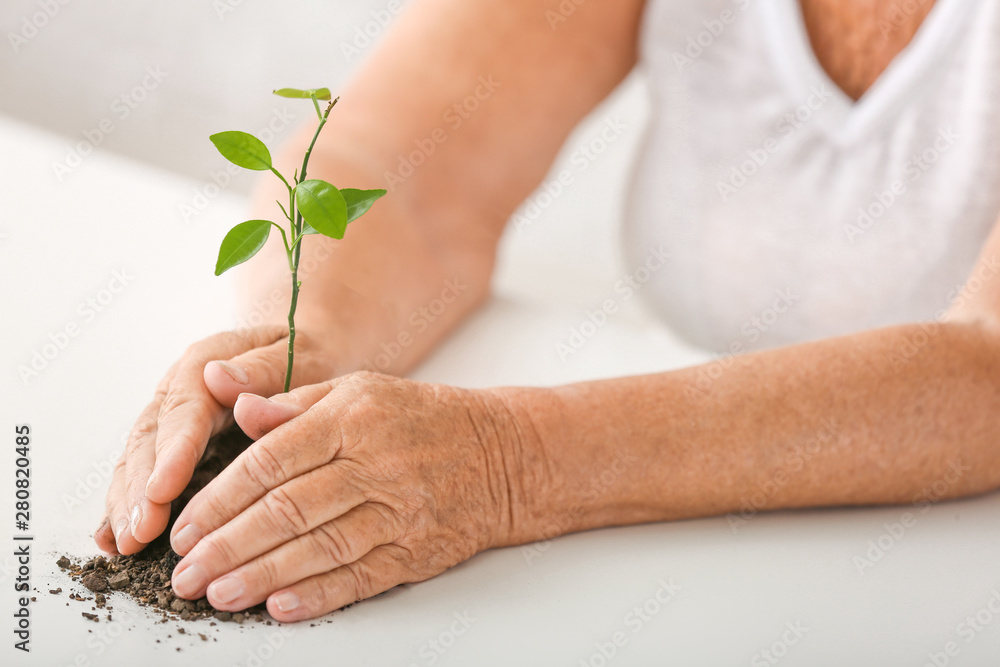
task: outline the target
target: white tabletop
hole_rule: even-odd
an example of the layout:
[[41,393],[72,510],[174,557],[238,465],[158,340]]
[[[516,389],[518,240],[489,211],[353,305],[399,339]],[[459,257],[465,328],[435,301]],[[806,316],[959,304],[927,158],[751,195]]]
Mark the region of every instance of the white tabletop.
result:
[[[245,201],[223,191],[189,224],[178,211],[204,185],[107,154],[95,153],[60,183],[51,164],[65,154],[67,140],[0,118],[0,271],[4,456],[0,458],[4,483],[11,485],[15,423],[32,425],[33,586],[41,591],[32,609],[32,654],[14,651],[11,629],[16,569],[10,545],[0,559],[0,613],[6,621],[0,664],[61,665],[189,664],[342,665],[850,665],[996,664],[1000,645],[1000,602],[1000,494],[933,506],[786,512],[756,516],[735,531],[724,517],[595,531],[559,538],[545,544],[486,552],[432,580],[398,589],[328,617],[333,623],[272,627],[221,625],[214,641],[153,642],[177,630],[124,600],[114,599],[119,622],[91,624],[80,617],[89,607],[46,592],[67,582],[54,566],[56,555],[94,553],[90,535],[100,516],[110,462],[161,374],[191,341],[235,324],[231,276],[212,276],[217,241],[244,213]],[[623,273],[614,255],[614,211],[585,200],[590,174],[580,174],[573,186],[531,224],[507,235],[494,299],[415,373],[418,378],[464,385],[543,384],[658,370],[705,361],[709,356],[685,346],[650,318],[637,298],[564,362],[555,350]],[[13,493],[4,491],[1,513],[12,521],[0,539],[12,540]],[[609,151],[604,173],[623,173],[625,154]],[[38,376],[20,377],[36,351],[42,354]]]

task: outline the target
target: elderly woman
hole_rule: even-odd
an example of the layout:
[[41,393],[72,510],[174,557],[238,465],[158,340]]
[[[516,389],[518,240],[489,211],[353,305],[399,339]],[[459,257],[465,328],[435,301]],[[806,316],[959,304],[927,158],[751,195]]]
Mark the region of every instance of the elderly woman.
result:
[[[265,600],[271,614],[282,622],[311,618],[406,582],[425,580],[481,551],[598,527],[730,513],[735,520],[764,509],[929,501],[980,493],[1000,486],[1000,81],[1000,4],[973,0],[449,0],[416,0],[348,88],[313,156],[312,175],[392,191],[341,244],[318,237],[304,249],[303,263],[314,267],[298,304],[299,360],[291,393],[282,394],[287,329],[279,322],[194,343],[166,375],[138,422],[113,479],[97,543],[108,552],[136,553],[166,529],[171,501],[183,490],[210,437],[235,422],[256,441],[189,504],[171,529],[171,544],[182,557],[171,582],[177,594],[235,611]],[[487,297],[498,239],[513,211],[540,183],[566,136],[638,63],[649,77],[654,112],[629,195],[625,240],[635,268],[658,252],[643,293],[679,334],[724,356],[706,366],[550,388],[462,389],[401,379]],[[286,276],[246,272],[249,309],[267,299]],[[263,209],[281,194],[262,185],[255,202]],[[430,311],[445,290],[452,304]]]

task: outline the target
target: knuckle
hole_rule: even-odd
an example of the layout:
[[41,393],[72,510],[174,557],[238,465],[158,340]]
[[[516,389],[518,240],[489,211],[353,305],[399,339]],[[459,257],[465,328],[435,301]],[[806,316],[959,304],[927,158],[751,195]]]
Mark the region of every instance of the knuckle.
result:
[[242,469],[247,478],[261,489],[266,491],[287,479],[285,471],[279,459],[262,444],[256,444],[246,450],[245,454],[241,458]]
[[326,524],[310,534],[316,546],[324,556],[326,560],[335,567],[354,561],[352,544],[340,529],[334,524]]
[[269,492],[263,499],[264,510],[275,520],[276,527],[284,533],[290,529],[299,535],[306,533],[311,528],[308,519],[296,502],[287,491],[280,487]]
[[207,493],[202,497],[196,497],[199,502],[203,502],[205,506],[210,519],[203,528],[211,530],[218,526],[222,525],[229,520],[231,512],[221,499],[215,493]]
[[173,436],[167,443],[167,448],[173,452],[177,452],[181,459],[187,462],[185,464],[193,470],[198,463],[201,457],[202,451],[198,443],[191,434],[184,431],[181,431]]
[[360,423],[367,423],[385,413],[387,402],[381,398],[381,392],[370,386],[366,386],[357,391],[347,404],[346,417]]
[[345,566],[343,568],[348,576],[347,590],[351,592],[355,601],[364,599],[370,596],[373,586],[371,577],[368,568],[356,562]]
[[128,454],[125,454],[118,459],[113,470],[112,477],[113,478],[118,476],[124,474],[127,468],[127,464]]
[[119,462],[123,464],[125,460],[139,449],[143,444],[147,444],[156,435],[158,426],[157,420],[147,416],[142,416],[134,425],[130,433],[126,446],[126,455],[121,458]]
[[236,552],[225,537],[214,536],[210,536],[203,541],[207,553],[208,561],[222,565],[222,569],[228,569],[237,565],[241,562]]
[[161,401],[157,417],[161,420],[174,411],[182,407],[194,410],[200,413],[207,409],[204,399],[185,390],[174,390],[168,392]]
[[384,375],[370,370],[360,370],[351,373],[348,377],[347,380],[351,382],[367,384],[377,382],[379,379],[384,377]]
[[278,566],[273,558],[269,556],[264,556],[257,561],[257,572],[253,579],[256,585],[263,590],[270,591],[275,589],[279,584],[279,578],[280,576]]
[[334,605],[331,588],[329,582],[325,582],[319,585],[315,585],[299,586],[299,593],[305,608],[312,614],[321,614],[332,610]]

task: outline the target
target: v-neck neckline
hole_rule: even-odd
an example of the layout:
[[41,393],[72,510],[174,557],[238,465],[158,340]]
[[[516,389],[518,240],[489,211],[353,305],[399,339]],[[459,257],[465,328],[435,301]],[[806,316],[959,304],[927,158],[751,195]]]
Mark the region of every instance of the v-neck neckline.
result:
[[823,68],[814,51],[803,18],[799,0],[765,0],[760,3],[763,12],[765,41],[779,76],[794,101],[804,103],[812,92],[812,88],[819,84],[829,88],[831,112],[819,114],[817,120],[837,143],[843,145],[853,144],[903,107],[914,90],[927,81],[930,71],[942,65],[942,56],[950,56],[952,43],[960,37],[962,24],[980,0],[937,0],[910,41],[891,61],[859,99],[855,101],[834,82]]

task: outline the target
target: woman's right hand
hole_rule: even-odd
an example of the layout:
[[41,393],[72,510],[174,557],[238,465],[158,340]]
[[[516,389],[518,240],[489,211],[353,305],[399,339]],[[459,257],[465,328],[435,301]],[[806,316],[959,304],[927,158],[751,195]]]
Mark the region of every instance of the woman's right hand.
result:
[[[287,327],[263,326],[240,332],[219,333],[190,346],[159,383],[153,400],[142,412],[131,431],[125,451],[115,468],[106,500],[106,514],[94,537],[101,550],[109,553],[131,554],[139,551],[166,529],[170,514],[170,504],[186,488],[210,438],[233,424],[232,409],[239,395],[245,392],[268,396],[282,392],[287,361]],[[330,337],[316,337],[300,329],[296,335],[293,387],[317,383],[332,378],[336,370]]]

